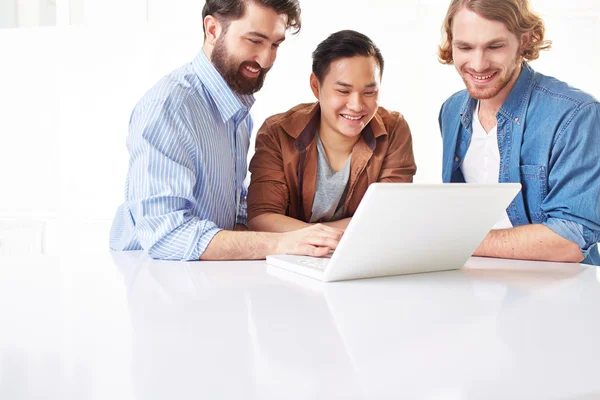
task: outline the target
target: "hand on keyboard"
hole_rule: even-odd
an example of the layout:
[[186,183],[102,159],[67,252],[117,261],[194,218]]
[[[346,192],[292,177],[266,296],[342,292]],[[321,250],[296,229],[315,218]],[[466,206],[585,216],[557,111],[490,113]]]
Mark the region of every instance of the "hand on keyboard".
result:
[[335,249],[343,234],[343,230],[326,226],[321,224],[317,224],[309,227],[294,231],[283,233],[277,247],[277,254],[289,254],[306,255],[320,257],[327,255],[330,251]]

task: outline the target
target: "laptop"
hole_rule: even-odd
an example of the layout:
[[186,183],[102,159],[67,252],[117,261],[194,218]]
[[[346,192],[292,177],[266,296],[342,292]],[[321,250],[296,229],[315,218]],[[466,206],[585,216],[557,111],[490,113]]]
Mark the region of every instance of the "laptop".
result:
[[294,255],[270,255],[265,258],[268,264],[326,282],[458,269],[463,266],[496,222],[501,219],[502,214],[521,188],[520,183],[476,184],[458,184],[373,183],[369,187],[346,230],[335,251],[327,257],[320,258]]

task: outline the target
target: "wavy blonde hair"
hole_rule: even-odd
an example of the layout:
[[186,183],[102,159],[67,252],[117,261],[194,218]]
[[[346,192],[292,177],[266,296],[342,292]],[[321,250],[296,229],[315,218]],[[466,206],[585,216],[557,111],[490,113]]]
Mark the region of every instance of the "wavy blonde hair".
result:
[[549,50],[552,42],[544,39],[545,27],[542,18],[533,11],[529,0],[452,0],[447,12],[442,29],[442,42],[438,49],[438,59],[442,64],[453,64],[452,43],[452,24],[455,14],[463,7],[487,19],[504,23],[508,30],[519,37],[525,33],[530,32],[531,36],[529,41],[521,51],[521,56],[528,61],[532,61],[538,58],[541,50]]

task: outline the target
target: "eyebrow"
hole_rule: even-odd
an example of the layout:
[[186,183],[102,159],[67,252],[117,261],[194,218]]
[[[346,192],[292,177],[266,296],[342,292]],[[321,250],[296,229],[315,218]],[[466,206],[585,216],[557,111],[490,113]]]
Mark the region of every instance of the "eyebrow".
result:
[[[247,33],[247,35],[256,36],[269,41],[271,40],[270,37],[262,33],[256,31],[252,31],[252,32]],[[284,41],[285,39],[285,35],[277,40],[274,41],[274,43],[280,42],[278,43],[280,43]]]
[[[500,38],[495,38],[487,42],[482,47],[486,47],[490,45],[502,42],[507,42],[508,40],[509,39],[502,37],[498,37]],[[459,40],[455,40],[454,42],[453,40],[453,45],[473,46],[469,43],[464,41]]]
[[[350,88],[353,88],[353,85],[341,81],[337,81],[333,83],[336,85],[337,85]],[[365,84],[365,88],[370,88],[378,86],[376,82],[373,82],[366,85]]]

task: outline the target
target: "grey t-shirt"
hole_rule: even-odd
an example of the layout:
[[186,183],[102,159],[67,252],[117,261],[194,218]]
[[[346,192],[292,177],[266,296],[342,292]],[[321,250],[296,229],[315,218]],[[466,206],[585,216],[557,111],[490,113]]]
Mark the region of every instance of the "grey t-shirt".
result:
[[318,161],[317,170],[316,189],[310,222],[326,222],[339,220],[343,212],[343,208],[347,192],[347,185],[349,180],[351,160],[352,156],[350,155],[343,168],[337,172],[330,167],[325,150],[318,134],[316,135],[317,145]]

